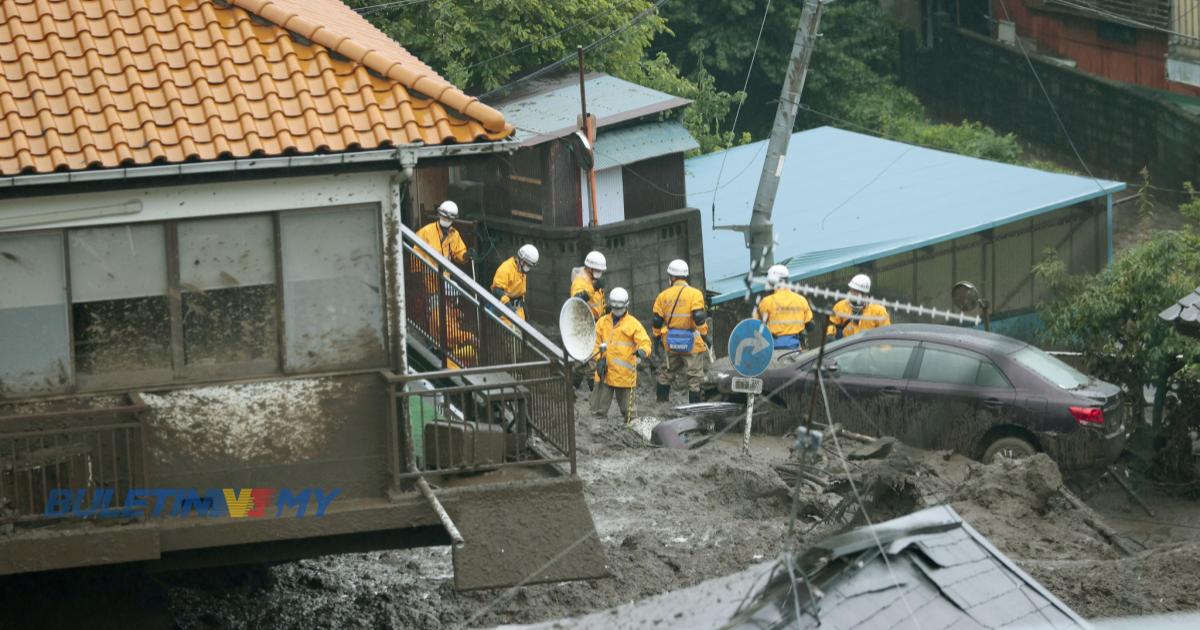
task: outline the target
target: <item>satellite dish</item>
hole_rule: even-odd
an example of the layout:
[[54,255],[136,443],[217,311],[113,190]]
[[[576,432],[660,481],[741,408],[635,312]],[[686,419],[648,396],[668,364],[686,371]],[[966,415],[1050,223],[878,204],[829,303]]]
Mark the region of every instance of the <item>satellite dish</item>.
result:
[[572,297],[565,302],[560,310],[559,321],[559,327],[564,349],[575,361],[586,362],[591,358],[596,337],[595,330],[595,320],[591,310],[587,303],[580,298]]
[[980,306],[980,293],[978,289],[974,284],[964,281],[960,281],[953,286],[952,291],[952,300],[956,307],[965,312],[969,312],[974,310]]

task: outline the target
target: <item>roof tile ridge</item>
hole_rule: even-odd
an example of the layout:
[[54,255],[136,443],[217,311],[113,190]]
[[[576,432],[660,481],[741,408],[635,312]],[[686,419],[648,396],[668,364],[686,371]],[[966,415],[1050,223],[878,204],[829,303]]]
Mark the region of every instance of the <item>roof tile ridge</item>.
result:
[[465,116],[477,120],[490,132],[497,133],[513,129],[505,121],[502,113],[469,95],[445,80],[408,67],[400,61],[392,59],[348,37],[334,32],[324,25],[316,24],[268,0],[227,0],[231,4],[243,9],[353,60],[412,89],[436,99]]

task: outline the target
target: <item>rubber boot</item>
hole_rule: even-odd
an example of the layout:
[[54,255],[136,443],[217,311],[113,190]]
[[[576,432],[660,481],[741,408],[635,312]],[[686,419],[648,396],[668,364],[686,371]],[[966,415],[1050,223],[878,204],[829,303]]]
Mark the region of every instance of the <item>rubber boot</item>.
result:
[[689,391],[689,404],[699,403],[703,401],[702,400],[701,392],[697,391]]
[[658,384],[656,390],[656,398],[658,402],[669,402],[670,385],[666,385]]

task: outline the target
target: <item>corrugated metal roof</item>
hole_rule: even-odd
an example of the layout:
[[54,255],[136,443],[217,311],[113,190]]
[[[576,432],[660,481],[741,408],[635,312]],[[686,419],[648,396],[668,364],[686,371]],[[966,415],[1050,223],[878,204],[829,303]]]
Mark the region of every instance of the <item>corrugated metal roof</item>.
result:
[[[773,212],[776,246],[774,260],[787,264],[796,280],[922,247],[1124,190],[1124,183],[1042,171],[953,154],[823,126],[792,135]],[[744,237],[740,232],[712,229],[713,192],[724,163],[715,200],[717,225],[748,224],[765,154],[766,140],[686,160],[688,205],[702,210],[707,290],[718,293],[714,303],[745,296],[744,276],[750,267]]]
[[634,126],[599,133],[596,140],[595,152],[596,156],[596,170],[628,164],[655,157],[699,148],[699,144],[679,121],[663,121],[639,124]]
[[[577,129],[577,121],[581,111],[578,79],[573,77],[560,79],[526,92],[490,102],[517,131],[513,139],[525,146],[531,146],[570,134]],[[691,101],[607,75],[594,74],[585,77],[585,84],[588,112],[596,116],[598,128],[685,106]]]

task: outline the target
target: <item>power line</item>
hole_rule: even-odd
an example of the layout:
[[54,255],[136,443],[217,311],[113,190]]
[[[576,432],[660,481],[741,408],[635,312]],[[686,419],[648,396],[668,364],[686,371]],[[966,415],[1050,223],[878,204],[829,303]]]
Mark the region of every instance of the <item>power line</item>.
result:
[[[1089,168],[1071,137],[1054,104],[1043,82],[1022,42],[1020,37],[1016,37],[1016,43],[1048,104],[1059,127],[1076,157],[1085,171],[1103,193],[1105,191],[1103,186]],[[1006,19],[1012,19],[1006,4],[1006,0],[1000,0]]]
[[[1086,0],[1080,0],[1076,2],[1069,0],[1055,0],[1055,4],[1063,5],[1083,11],[1097,14],[1123,24],[1190,39],[1196,39],[1195,36],[1185,34],[1166,28],[1153,25],[1122,15],[1105,10],[1095,6]],[[1008,16],[1007,8],[1005,8],[1006,18],[1012,20]]]
[[[767,0],[752,54],[747,69],[741,92],[743,96],[738,104],[732,124],[731,131],[732,138],[736,140],[736,132],[738,120],[743,106],[748,97],[747,89],[765,25],[771,6],[771,0]],[[727,150],[723,155],[721,165],[717,175],[711,204],[712,210],[712,225],[716,225],[715,205],[716,193],[720,188],[720,183],[728,154]]]
[[355,8],[353,10],[361,15],[366,15],[371,13],[375,13],[387,10],[391,8],[396,8],[428,2],[429,0],[395,0],[395,1]]
[[[610,41],[658,10],[668,0],[656,0],[655,3],[632,18],[628,23],[613,30],[583,47],[584,52],[589,52]],[[480,96],[479,100],[483,101],[499,93],[510,89],[517,84],[543,75],[577,58],[575,53],[571,53],[556,61],[517,79],[496,88]]]
[[517,48],[512,49],[488,59],[477,62],[465,68],[467,72],[477,67],[519,52],[533,46],[539,45],[545,42],[593,21],[597,18],[622,8],[634,0],[623,0],[619,5],[599,11],[587,18],[579,21],[559,31],[534,42],[530,42]]

